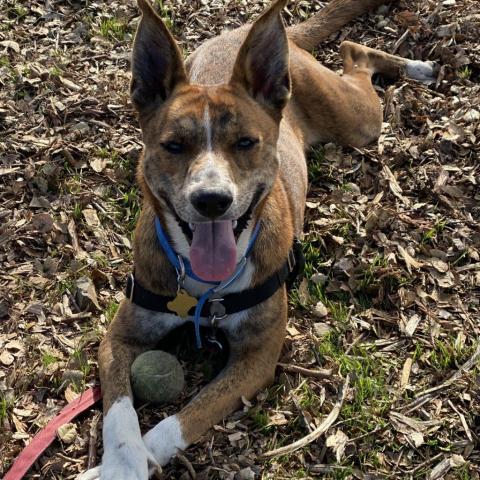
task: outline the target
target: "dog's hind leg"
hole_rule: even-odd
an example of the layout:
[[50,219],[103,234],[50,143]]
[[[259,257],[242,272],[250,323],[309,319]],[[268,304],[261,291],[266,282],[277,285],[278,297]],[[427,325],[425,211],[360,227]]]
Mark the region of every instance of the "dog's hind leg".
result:
[[344,66],[344,75],[356,75],[360,72],[366,72],[370,75],[377,73],[388,78],[394,79],[398,78],[401,73],[405,73],[410,78],[421,81],[434,81],[436,77],[436,63],[429,61],[423,61],[406,59],[399,56],[391,55],[379,50],[377,50],[349,41],[343,41],[340,47],[340,53],[342,57]]

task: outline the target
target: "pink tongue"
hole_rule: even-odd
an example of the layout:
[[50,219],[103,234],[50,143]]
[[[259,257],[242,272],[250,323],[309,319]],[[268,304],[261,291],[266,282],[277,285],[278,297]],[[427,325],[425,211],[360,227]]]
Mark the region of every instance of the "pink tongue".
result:
[[236,266],[236,257],[237,255],[236,244],[233,231],[232,221],[221,221],[196,224],[190,249],[190,260],[192,269],[195,274],[202,279],[208,281],[221,281],[226,279],[234,273]]

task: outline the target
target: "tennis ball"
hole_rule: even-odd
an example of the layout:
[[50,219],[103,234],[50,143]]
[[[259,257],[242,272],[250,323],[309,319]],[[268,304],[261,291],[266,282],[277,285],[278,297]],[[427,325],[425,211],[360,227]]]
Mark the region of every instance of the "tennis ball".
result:
[[134,395],[139,401],[159,404],[171,402],[176,399],[183,389],[185,381],[182,367],[178,360],[172,355],[166,352],[158,350],[148,351],[138,356],[134,361],[131,367],[131,383]]

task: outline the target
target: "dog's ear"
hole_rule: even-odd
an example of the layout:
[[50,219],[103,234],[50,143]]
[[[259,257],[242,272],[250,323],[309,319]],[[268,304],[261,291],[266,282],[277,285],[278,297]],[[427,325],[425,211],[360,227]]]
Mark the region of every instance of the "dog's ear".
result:
[[283,0],[278,0],[254,22],[238,54],[230,81],[232,85],[239,84],[246,88],[250,95],[260,102],[264,104],[278,114],[286,104],[290,96],[291,88],[289,64],[288,39],[283,21],[281,17],[281,12],[287,2]]
[[142,17],[135,36],[132,59],[132,78],[130,91],[133,104],[139,113],[144,113],[166,100],[176,86],[187,83],[187,78],[184,64],[181,53],[174,39],[161,19],[146,0],[138,0],[138,4],[142,12]]

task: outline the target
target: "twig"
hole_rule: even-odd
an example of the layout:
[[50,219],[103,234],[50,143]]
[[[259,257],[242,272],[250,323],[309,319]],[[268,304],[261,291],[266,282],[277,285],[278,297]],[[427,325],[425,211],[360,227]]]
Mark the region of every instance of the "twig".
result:
[[453,383],[460,379],[464,372],[467,372],[473,368],[480,359],[480,342],[471,358],[468,360],[456,371],[445,381],[441,384],[435,387],[433,387],[415,395],[418,397],[422,397],[427,394],[440,390],[449,386]]
[[278,363],[277,365],[281,367],[283,370],[295,373],[299,373],[304,375],[313,377],[318,378],[322,378],[331,377],[333,373],[331,369],[320,369],[312,370],[302,367],[290,364]]
[[92,317],[92,312],[81,312],[77,313],[72,313],[72,314],[68,316],[63,318],[63,323],[65,324],[69,324],[74,323],[74,322],[79,320],[88,319]]
[[415,473],[419,471],[430,464],[434,462],[443,456],[445,454],[442,452],[430,458],[418,465],[414,468],[410,470],[405,470],[406,473],[411,474]]
[[277,455],[282,455],[291,453],[305,446],[314,441],[330,428],[337,418],[340,412],[348,389],[349,381],[349,375],[347,375],[344,383],[339,392],[339,398],[329,414],[320,425],[312,432],[301,439],[291,444],[267,452],[261,455],[262,459],[270,458]]
[[[309,433],[310,432],[314,431],[310,424],[309,420],[304,410],[301,406],[298,400],[291,384],[291,382],[288,376],[286,376],[286,377],[290,391],[290,396],[296,408],[302,417],[305,424],[308,429]],[[297,388],[301,388],[301,386],[307,381],[303,380]]]
[[407,37],[409,33],[409,29],[407,28],[405,32],[401,35],[401,37],[397,40],[392,48],[391,53],[392,55],[396,53],[398,49],[405,40]]
[[312,465],[308,467],[308,470],[312,473],[316,474],[325,473],[329,473],[340,470],[340,471],[345,470],[347,470],[349,467],[339,465],[331,464],[315,464],[317,465]]
[[89,447],[88,454],[87,469],[90,469],[96,466],[96,454],[97,432],[97,428],[98,424],[101,414],[97,413],[92,420],[90,427],[89,434]]
[[473,355],[456,371],[445,381],[441,384],[418,393],[414,396],[418,397],[410,403],[401,408],[402,410],[406,410],[419,407],[419,405],[427,402],[438,396],[440,390],[448,387],[461,378],[464,373],[472,369],[480,359],[480,343]]
[[196,480],[196,473],[191,463],[184,455],[179,452],[178,451],[176,455],[178,459],[185,467],[186,467],[192,480]]

